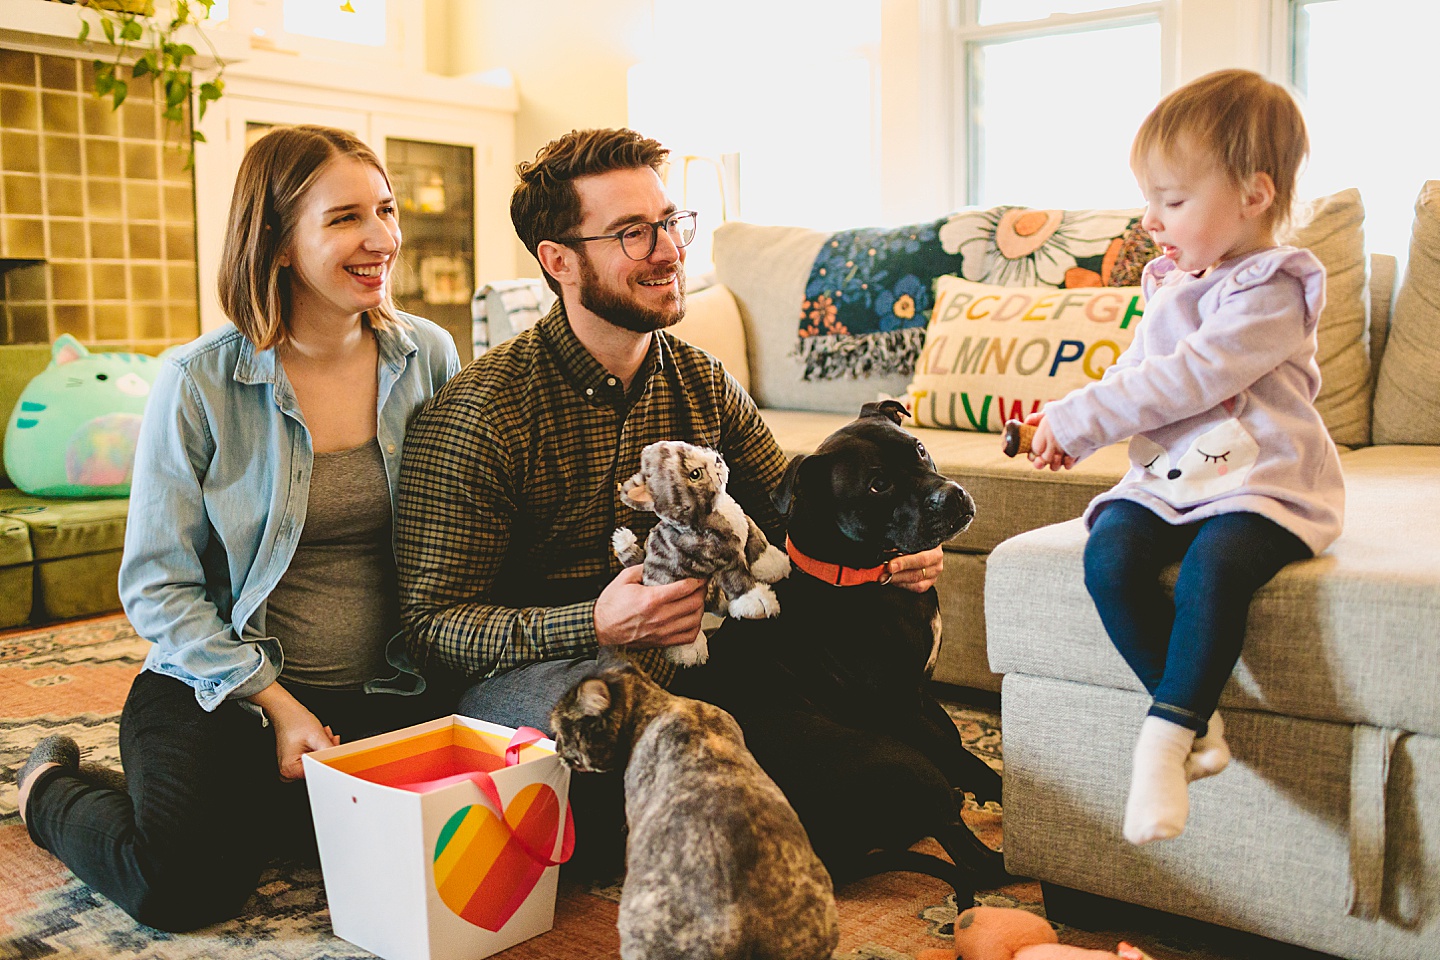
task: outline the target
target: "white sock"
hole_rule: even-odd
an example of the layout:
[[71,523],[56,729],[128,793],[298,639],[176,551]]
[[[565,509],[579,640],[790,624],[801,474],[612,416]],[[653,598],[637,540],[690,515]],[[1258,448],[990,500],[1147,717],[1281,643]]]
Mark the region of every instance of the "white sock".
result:
[[1231,753],[1224,736],[1224,727],[1217,709],[1209,720],[1206,734],[1202,737],[1196,737],[1185,763],[1186,780],[1193,781],[1220,773],[1227,767],[1231,759]]
[[1135,747],[1131,785],[1124,816],[1123,835],[1132,843],[1138,845],[1177,836],[1184,830],[1189,808],[1185,763],[1195,739],[1194,731],[1159,717],[1147,715]]

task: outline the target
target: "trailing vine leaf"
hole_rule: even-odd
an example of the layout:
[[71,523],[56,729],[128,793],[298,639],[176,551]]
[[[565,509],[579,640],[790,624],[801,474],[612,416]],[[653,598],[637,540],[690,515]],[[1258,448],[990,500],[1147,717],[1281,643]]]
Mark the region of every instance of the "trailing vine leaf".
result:
[[[94,92],[97,97],[109,97],[116,111],[125,101],[130,87],[117,71],[128,64],[131,81],[152,78],[157,97],[163,97],[161,115],[168,127],[178,127],[190,135],[177,138],[176,147],[188,150],[185,170],[194,167],[194,144],[206,140],[193,126],[192,118],[203,119],[208,106],[223,95],[224,87],[221,78],[225,66],[209,37],[204,33],[200,23],[207,18],[215,0],[174,0],[170,19],[155,19],[153,2],[130,1],[101,6],[101,0],[80,0],[98,18],[106,42],[114,49],[108,58],[94,61]],[[193,45],[173,39],[178,31],[190,25],[208,46],[217,68],[216,77],[196,87],[190,63],[198,53]],[[82,14],[78,39],[84,43],[91,36],[91,21]],[[198,114],[191,112],[198,99]]]

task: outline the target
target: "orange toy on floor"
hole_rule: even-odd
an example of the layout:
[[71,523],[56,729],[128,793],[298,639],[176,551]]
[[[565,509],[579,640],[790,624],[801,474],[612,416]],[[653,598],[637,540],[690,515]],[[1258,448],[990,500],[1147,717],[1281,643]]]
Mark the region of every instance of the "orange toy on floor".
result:
[[954,950],[928,949],[920,952],[915,960],[1117,960],[1150,960],[1145,953],[1123,942],[1114,953],[1059,944],[1055,933],[1043,918],[1024,910],[981,906],[965,910],[956,918],[954,934]]

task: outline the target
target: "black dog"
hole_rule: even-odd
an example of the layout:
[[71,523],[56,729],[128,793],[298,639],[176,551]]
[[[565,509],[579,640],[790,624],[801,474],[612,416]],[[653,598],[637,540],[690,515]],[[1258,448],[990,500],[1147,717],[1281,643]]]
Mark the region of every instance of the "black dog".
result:
[[[893,401],[865,404],[858,419],[827,438],[813,455],[795,458],[774,498],[788,520],[792,575],[775,585],[782,613],[774,620],[729,620],[711,641],[711,661],[701,670],[683,672],[678,685],[729,710],[741,724],[749,748],[795,806],[816,850],[838,882],[885,869],[921,869],[968,888],[1004,877],[1000,857],[972,836],[960,822],[956,791],[972,791],[980,801],[1000,798],[1000,777],[964,748],[953,722],[926,689],[941,633],[938,600],[933,588],[922,594],[885,585],[884,563],[892,557],[931,549],[963,531],[974,517],[974,503],[960,486],[939,474],[921,442],[898,426],[906,408]],[[925,835],[939,839],[959,868],[960,881],[902,852]]]

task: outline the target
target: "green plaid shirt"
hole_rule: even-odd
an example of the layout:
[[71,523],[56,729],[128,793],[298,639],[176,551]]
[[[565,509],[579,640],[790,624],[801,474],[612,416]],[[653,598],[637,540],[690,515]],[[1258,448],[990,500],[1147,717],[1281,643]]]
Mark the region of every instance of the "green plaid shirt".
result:
[[[615,528],[628,525],[643,542],[656,518],[634,510],[620,502],[617,485],[637,471],[641,449],[654,441],[678,439],[718,449],[731,469],[728,490],[770,538],[783,542],[783,522],[769,497],[783,475],[787,461],[748,395],[714,357],[659,331],[627,397],[620,380],[607,372],[574,335],[560,303],[533,328],[490,350],[448,382],[411,425],[406,438],[396,516],[396,550],[403,619],[410,655],[421,668],[441,667],[477,680],[528,663],[587,655],[598,649],[593,619],[594,600],[620,569],[609,542]],[[633,655],[662,684],[673,676],[673,666],[655,650]]]

